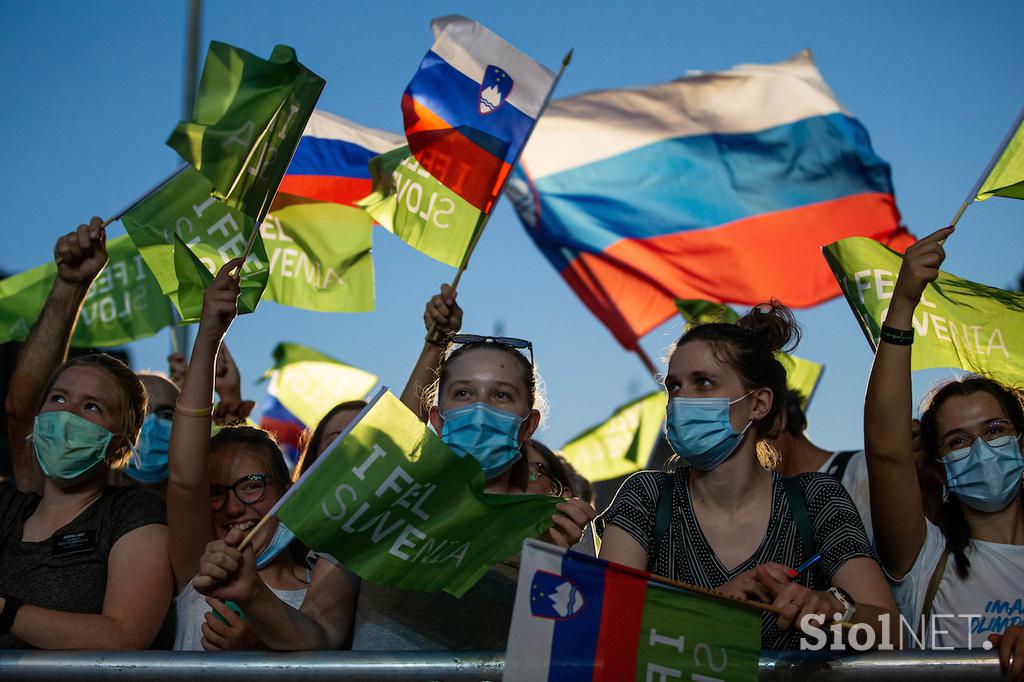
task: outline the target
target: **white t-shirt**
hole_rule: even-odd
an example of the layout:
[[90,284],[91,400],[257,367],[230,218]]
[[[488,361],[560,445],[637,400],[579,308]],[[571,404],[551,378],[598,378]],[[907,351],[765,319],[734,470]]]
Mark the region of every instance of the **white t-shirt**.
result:
[[1012,545],[972,540],[966,551],[970,564],[968,580],[961,580],[956,573],[954,556],[949,555],[945,572],[934,598],[925,637],[921,637],[921,620],[923,604],[931,577],[945,547],[945,539],[938,527],[926,521],[926,539],[913,567],[901,580],[892,582],[895,599],[906,622],[913,624],[916,640],[904,629],[904,639],[908,647],[941,648],[982,648],[989,634],[1003,632],[1010,626],[1024,624],[1024,545]]
[[[176,615],[176,635],[173,649],[180,651],[203,651],[201,641],[203,637],[201,626],[205,621],[205,614],[212,610],[205,600],[204,596],[195,590],[191,580],[175,599]],[[271,588],[272,592],[285,603],[296,609],[300,607],[305,598],[307,588],[292,590],[280,590]]]
[[[855,453],[850,457],[840,482],[850,495],[856,507],[864,525],[869,540],[873,545],[874,539],[870,509],[869,484],[865,453],[861,450]],[[827,473],[839,452],[833,453],[819,469],[820,473]]]

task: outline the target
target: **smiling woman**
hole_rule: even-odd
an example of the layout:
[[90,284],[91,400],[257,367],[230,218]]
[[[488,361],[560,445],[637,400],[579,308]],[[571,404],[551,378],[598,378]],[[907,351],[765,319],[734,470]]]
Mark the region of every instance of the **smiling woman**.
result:
[[262,525],[243,551],[238,548],[243,538],[253,531],[290,485],[289,472],[276,442],[263,430],[245,426],[224,428],[210,438],[215,365],[226,333],[237,312],[238,284],[229,273],[241,264],[241,258],[226,263],[206,291],[200,323],[186,377],[174,413],[170,446],[167,506],[172,539],[170,550],[177,592],[175,600],[178,613],[175,649],[187,650],[339,648],[348,635],[357,580],[332,562],[317,560],[311,572],[305,565],[305,552],[287,529],[272,518]]

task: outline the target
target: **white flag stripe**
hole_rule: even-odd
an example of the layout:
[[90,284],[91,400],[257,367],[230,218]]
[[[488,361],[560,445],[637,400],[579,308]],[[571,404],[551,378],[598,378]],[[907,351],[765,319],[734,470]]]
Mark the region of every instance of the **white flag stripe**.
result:
[[639,88],[596,91],[551,102],[538,123],[523,155],[523,163],[534,180],[608,158],[667,139],[718,133],[733,134],[759,131],[813,117],[846,112],[820,74],[809,51],[805,50],[784,61],[773,64],[743,64],[723,72],[692,75],[672,82]]
[[525,539],[523,547],[512,621],[506,651],[506,664],[502,679],[506,682],[534,682],[547,679],[555,625],[554,619],[532,617],[531,606],[531,587],[534,574],[539,569],[558,575],[562,574],[562,560],[566,551],[552,545],[531,539]]
[[430,24],[436,40],[431,50],[457,70],[478,83],[482,84],[487,65],[494,65],[508,72],[513,81],[513,87],[506,101],[531,118],[536,118],[554,82],[554,73],[495,34],[481,24],[463,16],[451,15],[434,19]]
[[351,142],[371,151],[383,153],[406,143],[404,135],[360,125],[335,114],[320,110],[314,110],[304,130],[304,136],[345,141]]

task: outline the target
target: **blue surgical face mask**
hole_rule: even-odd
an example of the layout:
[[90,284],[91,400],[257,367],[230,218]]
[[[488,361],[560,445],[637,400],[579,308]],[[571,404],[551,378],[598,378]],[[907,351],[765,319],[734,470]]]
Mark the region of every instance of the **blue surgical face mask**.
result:
[[485,479],[491,479],[507,471],[521,455],[519,444],[519,431],[524,419],[517,415],[499,410],[481,402],[450,410],[442,414],[443,422],[440,438],[459,456],[471,456],[479,462],[484,472]]
[[1008,435],[987,442],[981,437],[975,438],[971,446],[954,451],[945,456],[942,461],[946,471],[949,489],[962,501],[969,506],[982,512],[994,512],[1005,508],[1020,494],[1022,473],[1024,473],[1024,460],[1021,456],[1020,445],[1015,437]]
[[42,413],[36,416],[31,437],[36,456],[43,474],[61,487],[72,485],[83,478],[86,473],[101,467],[113,435],[109,430],[71,412],[62,410]]
[[133,456],[125,470],[126,475],[141,483],[158,483],[166,480],[168,476],[168,455],[172,421],[152,413],[145,418],[141,429],[137,446],[133,450]]
[[728,398],[673,398],[668,404],[666,429],[669,442],[674,452],[687,464],[700,471],[711,471],[726,460],[735,450],[753,421],[749,421],[741,432],[734,431],[730,419],[730,406],[743,400],[753,393],[752,391],[731,402]]
[[262,569],[275,559],[296,537],[284,524],[279,521],[276,530],[269,543],[260,553],[256,559],[256,569]]

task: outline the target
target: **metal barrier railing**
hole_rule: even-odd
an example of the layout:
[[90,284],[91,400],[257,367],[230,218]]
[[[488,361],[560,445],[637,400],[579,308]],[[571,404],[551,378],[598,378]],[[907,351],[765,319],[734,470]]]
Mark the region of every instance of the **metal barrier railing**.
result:
[[[25,681],[134,680],[158,681],[207,680],[219,682],[271,680],[281,682],[410,680],[501,680],[504,663],[504,652],[244,652],[222,653],[188,652],[63,652],[0,650],[0,679]],[[1003,680],[994,652],[964,651],[922,651],[878,652],[839,657],[791,651],[763,653],[760,664],[759,680],[783,682],[799,680],[888,681],[928,680],[932,682],[974,680]]]

